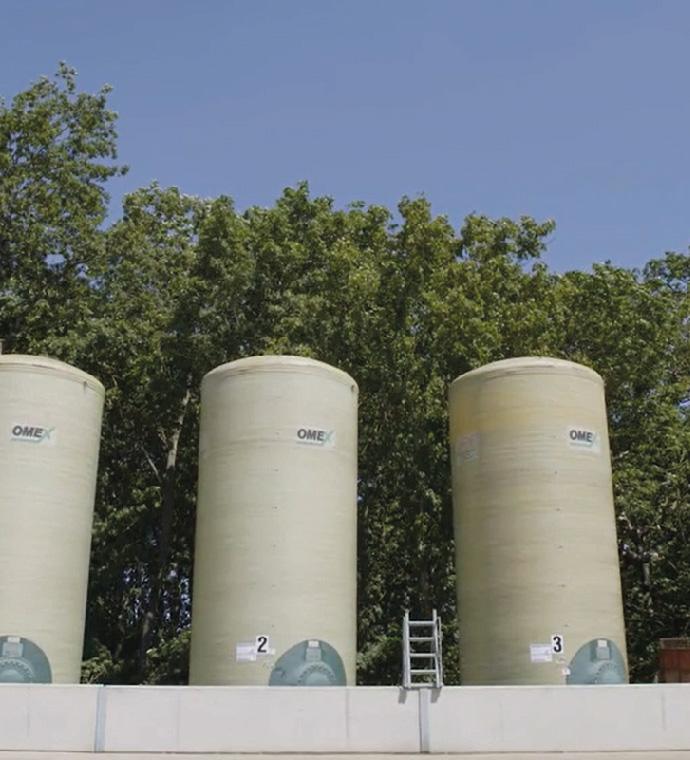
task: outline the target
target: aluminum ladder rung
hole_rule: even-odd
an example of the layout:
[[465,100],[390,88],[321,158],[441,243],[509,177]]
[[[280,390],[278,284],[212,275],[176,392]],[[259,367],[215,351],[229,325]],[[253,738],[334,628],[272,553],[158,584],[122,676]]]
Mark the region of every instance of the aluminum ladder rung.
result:
[[409,637],[409,641],[410,643],[417,642],[431,642],[435,640],[433,636],[428,636],[430,637]]

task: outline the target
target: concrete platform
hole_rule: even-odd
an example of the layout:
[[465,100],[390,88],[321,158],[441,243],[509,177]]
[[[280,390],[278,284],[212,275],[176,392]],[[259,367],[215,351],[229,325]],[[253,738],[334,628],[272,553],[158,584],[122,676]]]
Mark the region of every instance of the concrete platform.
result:
[[399,758],[422,752],[443,753],[450,757],[515,758],[643,758],[690,758],[690,684],[664,684],[628,686],[490,687],[449,687],[408,692],[392,687],[318,688],[262,687],[132,687],[13,685],[0,685],[0,757],[84,758],[107,755],[119,758],[181,758],[290,755],[297,757],[389,756]]

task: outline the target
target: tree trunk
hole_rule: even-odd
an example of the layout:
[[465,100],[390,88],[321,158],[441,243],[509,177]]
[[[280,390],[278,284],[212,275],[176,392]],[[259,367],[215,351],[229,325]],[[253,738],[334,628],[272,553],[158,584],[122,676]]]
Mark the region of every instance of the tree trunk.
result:
[[[156,571],[152,575],[151,586],[142,623],[139,657],[140,677],[143,681],[147,659],[147,654],[152,642],[157,622],[160,618],[162,603],[162,591],[170,553],[175,500],[175,488],[176,470],[180,438],[191,396],[191,378],[188,378],[187,388],[180,405],[180,411],[173,430],[168,436],[162,435],[166,448],[166,459],[165,468],[160,478],[161,490],[161,518],[159,540],[159,547]],[[158,472],[152,462],[152,467],[156,473]]]

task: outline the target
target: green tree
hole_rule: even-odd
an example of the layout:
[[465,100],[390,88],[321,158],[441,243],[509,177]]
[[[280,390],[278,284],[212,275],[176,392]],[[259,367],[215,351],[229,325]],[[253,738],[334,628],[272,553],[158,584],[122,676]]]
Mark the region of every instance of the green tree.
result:
[[95,94],[77,92],[75,72],[62,63],[54,79],[43,78],[15,97],[9,105],[0,100],[0,334],[14,351],[46,352],[68,360],[76,357],[91,314],[90,290],[87,277],[89,263],[101,242],[99,228],[105,218],[107,207],[106,180],[125,171],[111,162],[116,159],[115,114],[106,107],[107,86]]
[[[87,650],[99,666],[89,666],[90,677],[145,683],[152,679],[150,668],[154,662],[158,679],[167,680],[160,668],[160,646],[170,653],[172,643],[182,635],[190,620],[190,571],[195,486],[196,412],[200,379],[204,365],[199,354],[199,303],[197,295],[198,230],[211,204],[184,195],[174,188],[164,190],[153,184],[124,198],[123,217],[108,229],[100,260],[94,264],[96,315],[90,327],[89,363],[106,386],[107,399],[92,558]],[[103,659],[103,646],[112,654]],[[179,678],[187,671],[178,667]]]
[[687,461],[688,433],[687,404],[690,381],[690,364],[688,360],[688,320],[690,313],[687,293],[688,257],[672,253],[662,260],[650,262],[643,273],[607,264],[596,265],[591,273],[571,272],[558,279],[557,293],[562,341],[559,354],[595,368],[605,379],[612,454],[613,474],[629,656],[632,680],[651,680],[657,669],[657,645],[659,637],[688,634],[687,580],[690,569],[686,528],[690,507],[690,481]]

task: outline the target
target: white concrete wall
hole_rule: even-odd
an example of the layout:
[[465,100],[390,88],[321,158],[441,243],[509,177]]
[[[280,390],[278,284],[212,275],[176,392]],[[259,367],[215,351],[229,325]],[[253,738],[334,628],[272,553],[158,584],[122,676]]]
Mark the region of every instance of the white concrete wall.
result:
[[98,687],[53,685],[47,686],[25,686],[17,684],[1,684],[0,689],[0,750],[75,751],[93,751],[94,745],[97,707]]
[[353,752],[371,751],[392,752],[414,752],[418,750],[417,694],[409,695],[405,702],[399,702],[399,690],[387,688],[348,688],[326,687],[317,688],[215,687],[107,687],[106,692],[105,726],[103,748],[112,751],[247,752]]
[[0,751],[107,752],[244,752],[415,753],[423,749],[447,753],[476,752],[585,752],[690,750],[690,684],[638,686],[554,687],[447,687],[435,693],[404,692],[394,687],[341,688],[28,686],[0,684]]
[[649,685],[532,687],[468,687],[445,689],[437,701],[431,703],[429,725],[431,752],[518,752],[668,750],[690,749],[690,684]]

